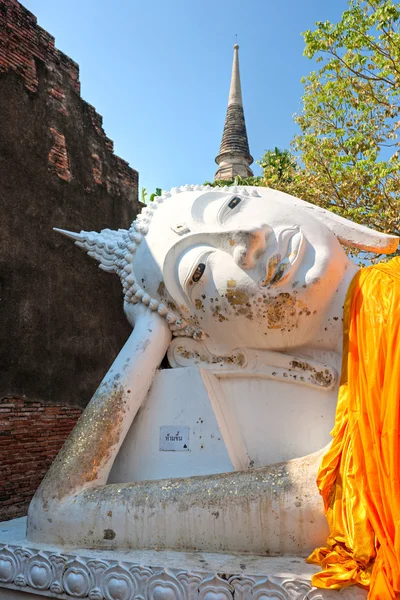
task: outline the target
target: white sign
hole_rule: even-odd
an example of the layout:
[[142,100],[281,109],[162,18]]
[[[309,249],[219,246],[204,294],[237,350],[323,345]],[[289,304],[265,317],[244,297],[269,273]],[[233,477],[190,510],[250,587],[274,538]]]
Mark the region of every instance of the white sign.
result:
[[187,426],[161,426],[160,429],[160,445],[159,447],[160,451],[189,451],[189,436],[190,428]]

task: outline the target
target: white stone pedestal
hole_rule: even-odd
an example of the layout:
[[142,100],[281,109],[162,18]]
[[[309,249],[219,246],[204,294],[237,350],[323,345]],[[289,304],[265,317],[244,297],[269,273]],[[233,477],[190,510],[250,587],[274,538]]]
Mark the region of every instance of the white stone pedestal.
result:
[[303,558],[296,556],[270,557],[245,554],[226,554],[191,552],[130,550],[120,551],[95,550],[53,546],[28,542],[25,535],[26,518],[0,523],[0,600],[38,600],[43,597],[67,600],[82,598],[96,600],[365,600],[368,592],[356,586],[339,591],[325,591],[312,588],[310,582],[312,574],[318,570],[315,566],[307,564]]

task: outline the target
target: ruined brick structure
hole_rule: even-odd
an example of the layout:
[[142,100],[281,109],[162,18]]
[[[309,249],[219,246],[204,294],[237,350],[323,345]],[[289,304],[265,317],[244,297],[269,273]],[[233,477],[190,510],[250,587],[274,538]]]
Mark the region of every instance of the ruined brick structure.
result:
[[[103,272],[67,240],[53,232],[53,226],[74,230],[128,227],[138,211],[138,173],[113,153],[113,144],[103,131],[101,115],[81,98],[78,65],[55,47],[54,38],[37,25],[36,17],[15,0],[0,0],[0,395],[0,519],[22,514],[42,475],[129,334],[130,328],[123,315],[121,287],[118,279]],[[19,459],[10,473],[10,463],[17,455]]]
[[0,480],[0,516],[2,520],[10,519],[25,514],[31,498],[56,455],[82,412],[80,408],[54,404],[46,404],[38,401],[32,402],[23,399],[3,398],[0,401],[0,467],[2,476]]

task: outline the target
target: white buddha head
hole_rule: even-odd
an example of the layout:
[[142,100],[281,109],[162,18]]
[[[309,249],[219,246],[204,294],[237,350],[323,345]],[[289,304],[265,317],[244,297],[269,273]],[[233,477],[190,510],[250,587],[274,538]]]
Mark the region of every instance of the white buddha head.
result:
[[128,315],[137,302],[145,303],[169,322],[175,335],[187,335],[202,339],[211,352],[225,352],[240,347],[280,350],[304,346],[313,343],[351,264],[341,244],[382,253],[391,253],[397,248],[398,239],[353,223],[334,214],[286,194],[267,188],[210,188],[186,186],[166,194],[144,209],[128,231],[71,234],[75,240],[100,262],[101,268],[119,273],[123,284]]

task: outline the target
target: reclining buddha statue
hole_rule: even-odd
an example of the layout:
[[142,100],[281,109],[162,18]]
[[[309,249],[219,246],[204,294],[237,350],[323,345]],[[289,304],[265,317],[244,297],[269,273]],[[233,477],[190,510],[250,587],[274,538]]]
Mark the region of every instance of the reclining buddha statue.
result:
[[125,315],[134,328],[32,500],[28,517],[28,539],[38,542],[44,541],[89,548],[168,548],[178,550],[304,555],[325,544],[328,533],[323,501],[314,481],[334,423],[342,360],[344,305],[347,291],[359,268],[348,257],[343,246],[389,255],[397,249],[399,239],[370,229],[284,193],[265,188],[186,186],[166,192],[145,207],[128,230],[74,233],[59,230],[99,262],[100,268],[121,277]]

